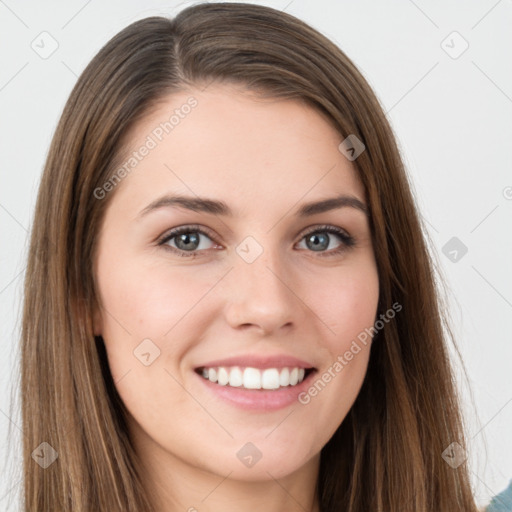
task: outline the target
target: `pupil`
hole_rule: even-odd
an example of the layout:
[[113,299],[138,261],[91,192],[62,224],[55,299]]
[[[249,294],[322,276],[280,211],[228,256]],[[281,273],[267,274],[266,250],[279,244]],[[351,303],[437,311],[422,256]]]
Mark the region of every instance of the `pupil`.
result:
[[313,234],[308,238],[308,242],[311,242],[312,246],[311,248],[316,250],[317,248],[323,249],[327,248],[329,243],[329,240],[327,235],[321,235]]
[[[199,238],[196,233],[191,235],[189,234],[183,234],[178,237],[178,238],[176,243],[179,248],[182,249],[191,249],[191,248],[189,244],[195,245],[193,244],[198,244],[199,240]],[[196,247],[192,247],[193,250]],[[182,247],[180,247],[181,243]]]

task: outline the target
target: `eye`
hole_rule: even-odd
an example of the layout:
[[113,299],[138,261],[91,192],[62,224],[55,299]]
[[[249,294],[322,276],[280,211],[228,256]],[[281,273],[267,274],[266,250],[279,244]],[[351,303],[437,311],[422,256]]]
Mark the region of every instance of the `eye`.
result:
[[[350,248],[355,245],[355,239],[342,229],[335,226],[326,225],[316,227],[305,234],[301,241],[305,239],[306,247],[314,252],[321,252],[323,256],[329,256],[338,254]],[[333,248],[330,243],[337,237],[341,242],[338,247]],[[326,251],[329,247],[334,250]],[[334,237],[330,236],[332,235],[337,235]]]
[[[212,242],[213,235],[207,230],[199,226],[191,225],[176,228],[166,233],[158,243],[158,245],[180,256],[189,257],[196,257],[200,253],[212,247],[208,247],[208,242],[202,243],[201,237],[205,237]],[[338,254],[350,248],[355,245],[355,239],[342,229],[335,226],[327,225],[322,226],[318,226],[304,234],[301,240],[305,240],[306,248],[314,252],[321,253],[321,256],[330,256]],[[342,242],[336,248],[331,246],[336,237]]]
[[157,244],[173,252],[186,257],[195,256],[197,251],[201,251],[210,248],[207,243],[202,243],[201,237],[205,237],[211,241],[212,241],[211,236],[208,231],[198,226],[181,226],[183,227],[176,228],[167,233]]

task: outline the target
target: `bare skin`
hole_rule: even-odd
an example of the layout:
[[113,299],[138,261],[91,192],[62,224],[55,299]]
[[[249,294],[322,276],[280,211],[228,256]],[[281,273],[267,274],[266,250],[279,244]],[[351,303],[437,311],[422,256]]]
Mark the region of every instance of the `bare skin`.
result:
[[[171,113],[193,95],[198,103],[137,165],[115,188],[100,232],[95,267],[101,305],[95,316],[95,332],[105,340],[109,364],[118,391],[129,412],[129,426],[134,446],[146,470],[143,477],[160,511],[242,512],[319,511],[316,487],[321,450],[340,425],[357,397],[367,369],[371,340],[337,373],[332,365],[349,349],[354,338],[375,322],[379,290],[378,277],[367,216],[358,208],[347,206],[304,217],[294,215],[303,204],[347,194],[364,203],[364,189],[351,162],[337,149],[343,139],[319,112],[297,101],[260,99],[238,87],[212,84],[203,92],[199,88],[171,95],[135,127],[129,145],[135,151]],[[331,380],[306,404],[297,402],[276,411],[244,411],[211,392],[193,369],[210,360],[248,354],[288,354],[309,362],[319,378],[330,370]],[[233,212],[232,216],[195,211],[175,206],[164,206],[142,213],[155,199],[174,194],[205,197],[225,202]],[[178,240],[182,235],[164,241],[171,228],[195,224],[208,232],[202,235],[192,226],[188,233],[200,241],[192,249]],[[236,453],[250,441],[262,455],[252,468],[241,462]],[[160,354],[147,366],[133,354],[145,339],[145,353]],[[325,226],[337,227],[355,240],[350,247],[345,238],[325,230]],[[250,264],[243,256],[263,251]],[[314,232],[322,248],[309,242]]]

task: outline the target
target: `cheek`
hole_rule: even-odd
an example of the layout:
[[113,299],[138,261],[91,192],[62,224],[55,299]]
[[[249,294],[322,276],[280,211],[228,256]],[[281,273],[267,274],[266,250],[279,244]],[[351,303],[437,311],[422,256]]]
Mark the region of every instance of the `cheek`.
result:
[[161,339],[181,321],[198,303],[205,292],[215,282],[214,278],[206,280],[194,279],[193,275],[182,268],[173,269],[161,264],[152,265],[139,258],[116,260],[106,258],[98,265],[98,278],[100,285],[100,294],[104,308],[103,314],[104,336],[115,338],[114,333],[129,332],[132,339],[150,337]]
[[312,286],[307,295],[312,297],[312,308],[325,325],[329,327],[324,338],[330,353],[339,353],[348,349],[354,339],[374,324],[377,311],[379,294],[379,284],[376,266],[369,263],[360,262],[360,264],[348,266],[340,269],[339,273],[328,280],[322,279],[323,286]]
[[332,435],[343,420],[356,399],[366,374],[372,340],[370,328],[374,326],[378,307],[379,287],[378,274],[372,258],[341,269],[332,279],[323,281],[325,285],[322,289],[310,289],[314,302],[313,310],[329,328],[322,330],[326,333],[322,339],[322,343],[328,354],[324,365],[319,371],[311,385],[299,399],[300,403],[314,411],[312,423],[313,430],[319,429]]
[[169,403],[169,394],[173,392],[173,407],[183,407],[187,406],[187,396],[179,394],[179,388],[170,375],[179,377],[179,362],[190,347],[187,340],[200,338],[205,328],[203,316],[197,313],[201,311],[201,299],[218,279],[214,275],[209,279],[194,279],[192,272],[159,264],[149,264],[141,258],[120,257],[112,251],[112,256],[105,253],[98,261],[97,274],[102,305],[102,335],[106,347],[109,367],[118,392],[131,414],[151,424],[158,424],[161,410],[153,405]]

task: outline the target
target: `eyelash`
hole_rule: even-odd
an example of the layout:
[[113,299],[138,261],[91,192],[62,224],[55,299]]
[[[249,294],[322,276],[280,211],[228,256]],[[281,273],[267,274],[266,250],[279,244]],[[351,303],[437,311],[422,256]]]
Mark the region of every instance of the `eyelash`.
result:
[[[199,233],[206,236],[215,242],[215,239],[209,231],[197,225],[187,225],[176,228],[165,234],[157,243],[158,246],[162,246],[165,250],[168,250],[177,255],[183,257],[188,257],[193,258],[198,256],[198,253],[205,252],[205,250],[185,251],[166,245],[170,240],[184,233]],[[339,248],[326,252],[322,251],[317,253],[322,257],[328,257],[337,255],[353,247],[356,242],[354,238],[343,230],[335,226],[329,225],[317,226],[303,234],[300,240],[301,241],[310,234],[325,232],[338,235],[342,242]]]

